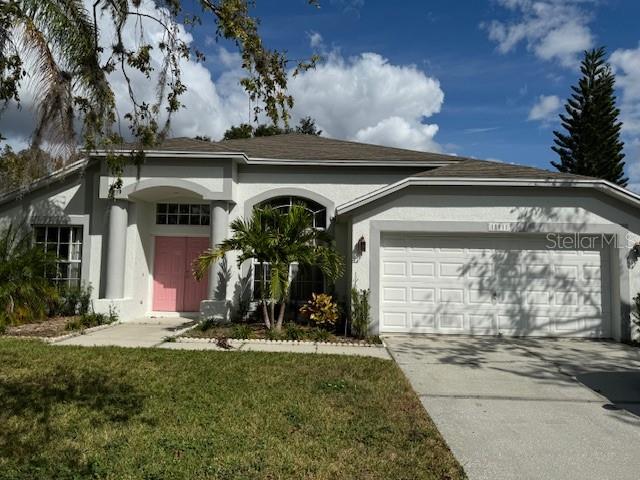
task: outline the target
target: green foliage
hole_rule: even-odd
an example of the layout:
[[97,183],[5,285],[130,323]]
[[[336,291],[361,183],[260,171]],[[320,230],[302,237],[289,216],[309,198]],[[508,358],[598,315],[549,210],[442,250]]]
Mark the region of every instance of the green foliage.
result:
[[581,65],[582,76],[577,85],[571,87],[573,91],[565,106],[566,114],[561,114],[562,127],[566,130],[566,134],[554,131],[555,136],[553,150],[560,156],[560,162],[551,162],[559,171],[605,179],[624,187],[628,180],[624,175],[625,166],[623,149],[624,143],[619,139],[622,123],[618,120],[620,111],[616,106],[615,87],[615,75],[605,60],[606,52],[603,47],[586,52]]
[[118,317],[114,309],[110,306],[108,314],[98,313],[93,312],[80,315],[68,320],[64,328],[71,331],[80,330],[113,323],[117,321]]
[[327,342],[331,340],[332,336],[332,334],[328,331],[324,329],[318,328],[315,329],[311,331],[309,336],[312,341],[317,342]]
[[[302,205],[295,205],[286,213],[270,207],[254,209],[252,216],[247,220],[241,218],[234,220],[231,224],[232,237],[224,240],[214,249],[205,251],[198,258],[194,269],[196,278],[202,279],[212,263],[221,261],[229,251],[238,251],[238,266],[248,260],[254,260],[261,264],[269,263],[271,272],[269,292],[261,282],[262,291],[259,292],[262,305],[263,319],[267,328],[280,328],[283,320],[284,308],[289,292],[289,271],[292,263],[308,266],[317,266],[329,280],[334,280],[344,273],[344,260],[336,250],[326,232],[314,229],[310,213]],[[280,303],[280,310],[277,321],[271,313],[272,307],[275,303]]]
[[312,117],[308,116],[300,119],[299,125],[295,129],[296,133],[312,135],[320,136],[322,134],[322,130],[318,130],[316,126],[315,121]]
[[52,158],[49,154],[39,149],[27,149],[16,153],[9,145],[5,145],[4,149],[0,155],[0,193],[17,189],[24,187],[39,178],[54,170],[60,166],[62,160]]
[[244,123],[237,126],[232,126],[224,133],[223,140],[244,139],[255,137],[261,137],[272,136],[291,133],[308,134],[317,136],[321,135],[322,131],[316,128],[315,121],[312,117],[308,116],[301,119],[295,130],[286,126],[283,128],[276,124],[261,124],[254,128],[251,124]]
[[223,140],[241,139],[250,138],[253,136],[253,127],[249,124],[244,123],[237,126],[231,126],[224,134]]
[[51,304],[57,301],[58,292],[44,273],[55,269],[55,257],[44,252],[41,247],[33,245],[30,232],[20,231],[18,227],[11,225],[0,233],[0,324],[20,324],[44,319]]
[[201,321],[198,326],[198,330],[202,331],[206,331],[211,329],[218,325],[219,321],[218,323],[215,318],[211,317],[213,318],[206,318]]
[[305,335],[304,330],[300,326],[293,323],[287,323],[285,326],[284,335],[287,340],[291,340],[295,341],[304,339]]
[[[8,103],[19,104],[20,88],[29,88],[35,99],[36,127],[31,139],[34,146],[45,144],[61,146],[67,151],[73,151],[77,143],[75,127],[81,124],[82,142],[87,150],[104,149],[112,159],[110,165],[117,165],[116,157],[123,161],[132,161],[131,157],[115,152],[121,143],[119,117],[124,119],[141,152],[160,143],[169,132],[172,115],[182,107],[181,99],[188,88],[182,81],[182,69],[185,61],[202,61],[206,57],[179,32],[183,23],[190,29],[200,27],[210,29],[206,35],[236,44],[247,76],[239,81],[252,101],[254,122],[263,114],[275,125],[282,124],[287,127],[294,101],[287,89],[291,63],[285,53],[267,48],[258,31],[259,20],[252,15],[253,0],[202,0],[194,2],[175,0],[159,2],[157,11],[139,11],[140,1],[97,0],[90,4],[77,0],[21,0],[0,3],[0,102],[4,108]],[[116,112],[115,93],[108,77],[116,71],[123,79],[131,107],[128,111]],[[151,100],[142,100],[130,80],[142,74],[150,81]],[[314,66],[320,57],[316,56],[294,63],[293,76]],[[144,29],[151,22],[162,30],[159,34],[151,36]],[[111,193],[116,190],[122,175],[117,170],[111,172],[116,178]],[[133,25],[137,33],[133,37],[125,31]]]
[[359,290],[354,287],[351,291],[351,329],[354,336],[358,338],[363,338],[367,337],[370,320],[369,290]]
[[236,324],[232,326],[232,331],[230,337],[234,339],[250,339],[252,336],[252,330],[248,325],[244,324]]
[[634,318],[634,322],[640,329],[640,292],[633,297],[633,304],[632,315]]
[[82,315],[89,312],[90,306],[92,287],[88,286],[72,287],[64,285],[59,290],[59,295],[57,301],[53,303],[49,312],[49,316],[65,316]]
[[333,300],[332,296],[324,293],[318,294],[312,292],[312,298],[304,305],[300,309],[300,313],[318,327],[329,328],[335,327],[336,323],[339,318],[339,311],[338,306]]
[[282,340],[283,338],[282,332],[275,329],[267,329],[265,332],[265,338],[268,340]]

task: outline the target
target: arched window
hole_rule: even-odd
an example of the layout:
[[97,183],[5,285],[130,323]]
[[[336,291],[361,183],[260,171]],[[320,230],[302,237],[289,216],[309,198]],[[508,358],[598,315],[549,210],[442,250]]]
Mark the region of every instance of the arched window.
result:
[[314,201],[302,197],[292,196],[280,196],[261,202],[257,207],[269,206],[277,210],[288,212],[293,205],[303,205],[307,211],[311,214],[313,222],[313,227],[319,229],[326,229],[326,218],[327,212],[326,207]]
[[[294,264],[291,268],[290,276],[291,280],[290,291],[290,300],[296,305],[302,304],[311,298],[311,293],[322,293],[326,285],[324,276],[318,267],[305,267]],[[327,211],[326,207],[312,200],[296,196],[280,196],[269,199],[258,204],[256,208],[268,206],[286,213],[294,205],[303,205],[312,216],[313,228],[325,230],[327,226]],[[254,278],[253,283],[254,299],[259,299],[261,282],[265,282],[265,288],[269,288],[269,280],[270,276],[269,265],[265,265],[264,273],[259,264],[255,263],[253,267]]]

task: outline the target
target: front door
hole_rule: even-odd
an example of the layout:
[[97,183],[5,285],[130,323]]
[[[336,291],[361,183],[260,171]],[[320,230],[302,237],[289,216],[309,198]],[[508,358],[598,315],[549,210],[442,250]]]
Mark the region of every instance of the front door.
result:
[[208,248],[209,240],[205,237],[156,237],[155,246],[153,311],[198,311],[201,300],[206,299],[207,293],[208,277],[203,278],[199,283],[193,278],[192,269],[193,262],[201,252]]

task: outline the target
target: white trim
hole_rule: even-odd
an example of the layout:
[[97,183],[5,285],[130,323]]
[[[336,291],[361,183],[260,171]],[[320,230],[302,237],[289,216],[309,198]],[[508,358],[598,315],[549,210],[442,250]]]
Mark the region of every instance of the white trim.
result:
[[60,180],[65,178],[87,166],[89,159],[83,158],[66,166],[63,169],[55,171],[43,177],[24,187],[19,188],[0,195],[0,205],[8,202],[22,195],[25,195],[31,192],[51,184],[57,180]]
[[518,179],[486,178],[482,179],[470,177],[439,177],[435,178],[425,177],[408,177],[393,184],[381,188],[338,206],[336,210],[336,215],[343,215],[374,201],[410,186],[495,186],[518,187],[572,187],[593,188],[636,207],[640,207],[640,196],[608,181],[596,179],[557,179],[553,178],[545,179],[526,178]]
[[[302,166],[392,166],[415,167],[438,167],[458,163],[463,159],[441,160],[434,161],[426,160],[395,160],[391,159],[383,160],[365,160],[343,159],[321,160],[311,160],[276,158],[250,157],[241,151],[219,152],[199,152],[178,150],[174,151],[166,150],[144,150],[146,156],[160,158],[173,158],[178,157],[211,159],[224,158],[235,158],[249,165],[271,165]],[[100,150],[90,152],[89,156],[102,157],[110,153],[121,154],[129,154],[136,150],[116,149],[112,151]]]

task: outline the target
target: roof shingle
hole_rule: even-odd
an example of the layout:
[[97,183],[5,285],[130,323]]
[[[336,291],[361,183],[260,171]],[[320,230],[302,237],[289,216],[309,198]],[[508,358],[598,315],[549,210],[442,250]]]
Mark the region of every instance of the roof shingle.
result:
[[589,177],[559,172],[555,172],[533,167],[491,161],[466,159],[458,163],[443,166],[416,174],[413,176],[418,177],[446,178],[444,177],[467,178],[492,178],[507,179],[512,178],[564,180],[593,179]]
[[[320,161],[325,160],[400,161],[432,162],[436,163],[461,161],[465,158],[456,156],[359,143],[311,135],[292,133],[272,136],[243,139],[226,140],[219,142],[212,142],[183,138],[175,138],[166,140],[153,150],[205,152],[233,152],[244,153],[248,158]],[[139,148],[134,144],[123,144],[121,149],[134,149]]]

